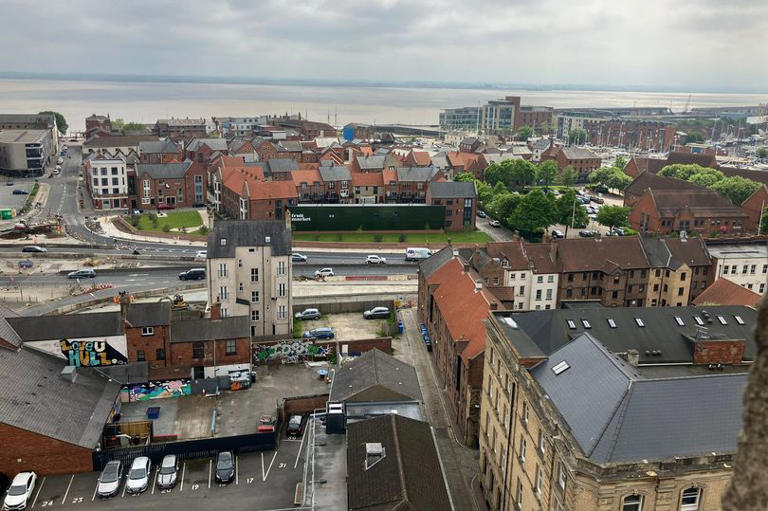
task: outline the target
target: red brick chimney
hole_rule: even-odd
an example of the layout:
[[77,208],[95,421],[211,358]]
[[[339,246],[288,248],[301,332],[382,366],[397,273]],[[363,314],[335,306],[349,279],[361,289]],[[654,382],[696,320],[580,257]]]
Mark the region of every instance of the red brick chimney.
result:
[[215,302],[211,307],[210,314],[211,319],[217,320],[221,318],[221,305],[220,301]]

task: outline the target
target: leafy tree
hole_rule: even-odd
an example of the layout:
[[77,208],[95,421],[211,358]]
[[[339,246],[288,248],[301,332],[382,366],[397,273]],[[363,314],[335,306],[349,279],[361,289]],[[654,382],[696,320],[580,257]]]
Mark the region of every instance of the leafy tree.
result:
[[531,126],[524,125],[519,128],[516,135],[516,139],[519,141],[526,141],[534,135],[534,131]]
[[735,205],[740,205],[761,186],[759,183],[739,176],[734,176],[722,179],[711,186],[710,189],[728,197]]
[[674,164],[665,166],[658,174],[662,176],[676,178],[685,180],[689,180],[692,175],[704,172],[706,168],[696,164]]
[[508,189],[516,191],[533,184],[536,178],[536,166],[532,163],[526,160],[520,159],[502,161],[502,164],[509,168],[508,179],[504,180]]
[[502,181],[498,181],[492,190],[493,197],[509,193],[509,191]]
[[170,232],[171,228],[169,224],[168,225],[167,223],[163,225],[162,230],[164,232]]
[[485,182],[481,181],[476,181],[476,185],[478,193],[478,198],[480,203],[484,204],[492,200],[493,196],[493,190],[489,184]]
[[453,180],[456,182],[471,182],[475,179],[474,178],[473,174],[470,172],[465,172],[455,175]]
[[693,132],[686,135],[684,139],[684,144],[693,143],[702,143],[704,142],[704,138],[702,134],[697,132]]
[[536,172],[536,179],[538,183],[544,186],[547,191],[552,184],[553,184],[558,175],[559,168],[554,160],[548,160],[538,165]]
[[65,118],[61,113],[54,111],[43,111],[38,114],[54,114],[58,130],[62,135],[67,133],[68,128],[68,124]]
[[556,216],[555,201],[552,195],[546,195],[540,190],[536,189],[521,197],[517,206],[512,213],[509,220],[511,226],[525,233],[533,234],[539,232],[553,223],[557,220]]
[[145,129],[146,129],[144,124],[135,122],[131,122],[124,124],[122,127],[123,131],[141,131]]
[[[489,185],[494,186],[496,183],[504,181],[505,174],[505,170],[501,163],[493,162],[488,165],[484,171],[484,176],[485,180]],[[459,180],[458,176],[453,180]]]
[[617,167],[602,167],[589,174],[588,179],[591,183],[602,185],[608,188],[622,190],[631,183],[632,179]]
[[573,186],[576,182],[578,178],[578,175],[572,167],[568,165],[558,177],[557,181],[560,185],[567,186]]
[[598,211],[596,221],[602,225],[610,227],[621,227],[628,226],[629,222],[628,219],[631,208],[614,205],[605,205]]
[[567,236],[568,230],[571,225],[576,228],[582,228],[587,226],[589,219],[585,208],[578,204],[576,192],[572,189],[567,189],[563,195],[556,199],[556,218],[555,223],[564,225],[566,230],[565,235]]
[[708,168],[705,168],[699,173],[691,175],[688,181],[701,186],[709,188],[717,182],[722,180],[725,177],[722,172],[717,170]]
[[587,139],[587,135],[586,131],[580,128],[575,128],[569,132],[568,136],[568,140],[571,145],[584,145]]
[[616,157],[614,166],[622,170],[623,170],[627,163],[627,162],[626,158],[620,155]]
[[764,234],[768,233],[768,208],[765,208],[763,211],[761,220],[760,225],[760,234]]
[[521,201],[521,196],[507,192],[494,196],[494,197],[487,209],[490,214],[507,225],[509,225],[511,216]]
[[768,148],[762,147],[758,149],[757,150],[756,154],[758,158],[763,159],[764,159],[768,158]]
[[125,122],[124,119],[121,118],[111,119],[111,125],[113,128],[120,129],[124,126]]

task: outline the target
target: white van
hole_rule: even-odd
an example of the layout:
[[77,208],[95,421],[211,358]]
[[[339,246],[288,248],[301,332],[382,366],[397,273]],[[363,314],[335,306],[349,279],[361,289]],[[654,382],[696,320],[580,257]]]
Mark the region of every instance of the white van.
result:
[[432,252],[426,248],[406,248],[405,259],[407,261],[417,261],[425,259],[431,256]]

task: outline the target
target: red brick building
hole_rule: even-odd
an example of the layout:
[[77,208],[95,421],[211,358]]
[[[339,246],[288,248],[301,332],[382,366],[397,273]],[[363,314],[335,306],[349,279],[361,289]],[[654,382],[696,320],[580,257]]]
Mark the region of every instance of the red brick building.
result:
[[293,181],[267,181],[259,180],[257,176],[251,173],[234,172],[224,180],[221,190],[221,212],[234,219],[249,220],[278,220],[283,218],[287,209],[298,202],[297,190]]
[[205,167],[199,163],[187,160],[180,163],[146,164],[138,164],[136,170],[136,194],[138,207],[142,209],[156,209],[160,203],[174,208],[197,207],[207,204],[205,184],[207,175]]
[[[762,184],[756,191],[741,204],[741,207],[747,216],[747,220],[745,224],[745,230],[752,232],[758,232],[758,227],[763,213],[768,206],[768,187],[766,184]],[[760,230],[760,234],[767,234],[761,230]]]
[[601,166],[601,158],[593,152],[586,149],[574,147],[558,147],[552,146],[541,154],[541,161],[555,160],[561,173],[569,166],[578,174],[577,182],[586,182],[589,174]]
[[673,151],[668,154],[666,159],[646,157],[632,157],[625,167],[624,172],[629,176],[634,178],[645,172],[655,174],[662,170],[666,165],[681,164],[687,165],[694,164],[705,167],[718,169],[718,165],[714,155],[694,154],[687,152]]
[[178,162],[183,161],[183,152],[180,146],[171,140],[146,141],[139,141],[139,155],[140,163],[149,164],[156,164]]
[[461,231],[467,228],[474,229],[477,209],[477,194],[474,182],[456,182],[439,181],[429,183],[425,203],[433,205],[441,205],[445,207],[445,231]]

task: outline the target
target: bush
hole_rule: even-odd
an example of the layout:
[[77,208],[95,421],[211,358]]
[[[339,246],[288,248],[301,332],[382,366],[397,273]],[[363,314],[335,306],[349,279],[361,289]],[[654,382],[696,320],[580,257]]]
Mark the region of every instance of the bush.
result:
[[138,227],[139,225],[139,217],[136,215],[129,215],[127,218],[128,223],[134,227]]
[[200,226],[199,232],[201,235],[205,235],[208,234],[209,230],[210,229],[206,226],[202,226],[201,228]]
[[627,227],[628,228],[624,228],[625,235],[630,236],[636,235],[639,233],[635,230]]
[[171,229],[169,223],[168,225],[167,223],[163,225],[162,230],[162,231],[166,233],[170,232]]
[[383,235],[381,234],[375,234],[373,237],[374,241],[378,243],[382,242],[383,238]]
[[398,242],[400,242],[401,243],[406,241],[407,240],[407,236],[404,234],[400,234],[398,237]]

